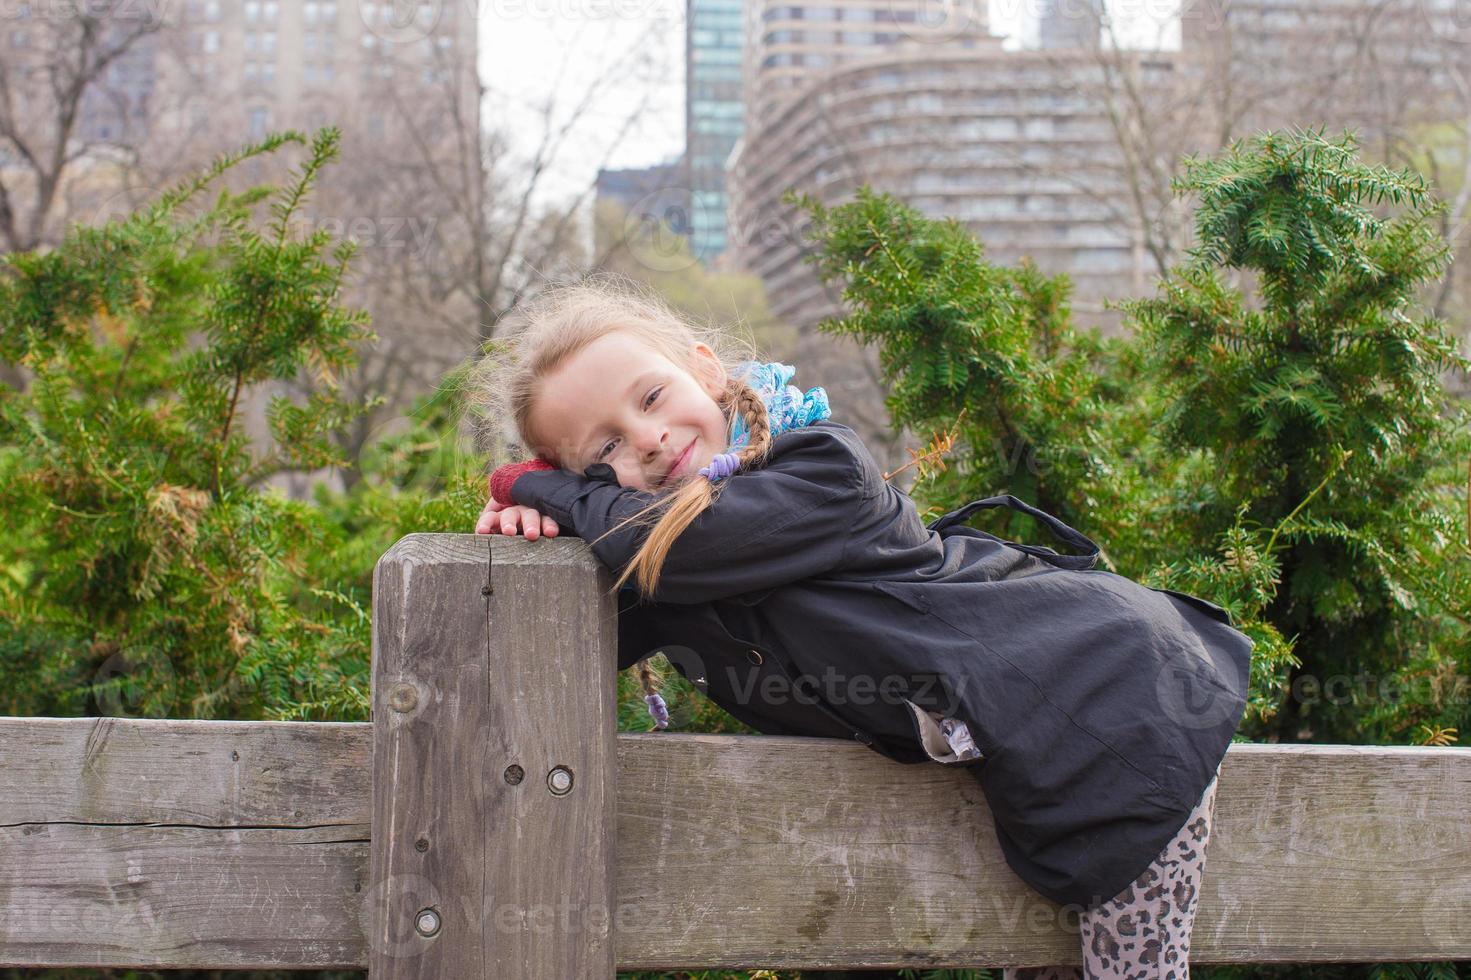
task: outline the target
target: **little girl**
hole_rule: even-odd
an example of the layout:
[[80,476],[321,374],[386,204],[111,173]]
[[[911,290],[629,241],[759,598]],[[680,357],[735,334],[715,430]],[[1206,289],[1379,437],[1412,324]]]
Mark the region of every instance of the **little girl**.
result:
[[[1072,527],[1008,494],[976,501],[924,526],[910,497],[890,484],[855,432],[832,418],[824,389],[791,387],[792,366],[733,357],[719,333],[705,336],[643,289],[606,277],[552,290],[516,313],[524,327],[480,366],[480,385],[534,460],[498,467],[476,533],[576,534],[617,577],[619,669],[637,664],[658,729],[668,718],[644,659],[662,650],[678,672],[733,716],[764,734],[854,739],[899,763],[930,762],[961,767],[984,789],[1003,855],[1015,873],[1041,895],[1079,911],[1083,966],[1008,970],[1010,977],[1188,977],[1189,946],[1219,767],[1245,707],[1252,643],[1214,603],[1092,568],[1099,548]],[[1004,540],[963,524],[975,510],[1008,506],[1034,517],[1079,555]]]

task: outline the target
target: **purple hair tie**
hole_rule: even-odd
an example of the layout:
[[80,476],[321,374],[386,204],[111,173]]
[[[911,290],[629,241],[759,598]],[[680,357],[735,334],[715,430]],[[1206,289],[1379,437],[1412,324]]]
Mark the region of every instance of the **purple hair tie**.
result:
[[655,719],[655,730],[662,730],[668,726],[669,719],[667,707],[661,696],[657,693],[644,695],[650,715]]
[[739,466],[739,455],[734,453],[724,453],[715,456],[709,465],[700,469],[699,473],[709,478],[712,483],[735,473]]

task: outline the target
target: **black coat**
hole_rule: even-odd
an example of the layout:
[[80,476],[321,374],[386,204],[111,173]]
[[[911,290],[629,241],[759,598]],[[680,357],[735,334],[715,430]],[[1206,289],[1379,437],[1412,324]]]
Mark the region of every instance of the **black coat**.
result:
[[[677,670],[733,716],[764,734],[853,738],[900,764],[939,760],[921,742],[923,711],[963,719],[984,758],[952,761],[977,778],[990,805],[1003,854],[1013,870],[1039,893],[1059,903],[1090,907],[1123,891],[1180,828],[1222,760],[1245,708],[1252,643],[1217,605],[1182,593],[1153,589],[1093,566],[1098,548],[1081,533],[1010,495],[976,501],[925,526],[911,498],[889,482],[853,430],[829,419],[779,434],[764,467],[727,477],[720,496],[671,547],[651,602],[626,585],[619,600],[619,668],[662,649]],[[654,499],[652,493],[561,470],[528,472],[516,480],[511,497],[554,518],[564,531],[591,541]],[[1083,556],[1007,541],[959,523],[979,508],[1003,505],[1031,514]],[[621,573],[644,533],[630,526],[592,546],[600,562]]]

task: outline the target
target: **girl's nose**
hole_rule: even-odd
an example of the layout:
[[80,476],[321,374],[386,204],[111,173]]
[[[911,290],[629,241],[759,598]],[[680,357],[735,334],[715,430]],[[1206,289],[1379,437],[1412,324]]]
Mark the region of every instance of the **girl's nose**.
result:
[[662,428],[650,428],[641,433],[639,445],[641,454],[646,462],[656,459],[664,452],[664,446],[667,441],[667,431]]

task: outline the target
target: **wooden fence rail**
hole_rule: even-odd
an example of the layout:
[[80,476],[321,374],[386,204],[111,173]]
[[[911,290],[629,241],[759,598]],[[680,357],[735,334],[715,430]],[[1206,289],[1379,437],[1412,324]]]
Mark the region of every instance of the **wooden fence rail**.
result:
[[[810,738],[616,733],[616,611],[606,593],[612,580],[580,540],[413,533],[382,556],[374,576],[372,723],[219,722],[119,718],[0,718],[0,965],[184,968],[366,968],[374,980],[611,977],[617,969],[1010,966],[1079,962],[1075,915],[1030,891],[1004,864],[980,788],[968,775],[937,765],[898,765],[859,744]],[[1221,768],[1216,817],[1192,944],[1196,964],[1471,959],[1471,748],[1234,745]]]

